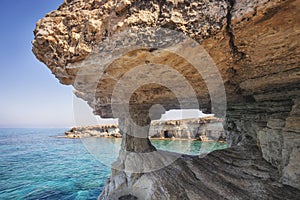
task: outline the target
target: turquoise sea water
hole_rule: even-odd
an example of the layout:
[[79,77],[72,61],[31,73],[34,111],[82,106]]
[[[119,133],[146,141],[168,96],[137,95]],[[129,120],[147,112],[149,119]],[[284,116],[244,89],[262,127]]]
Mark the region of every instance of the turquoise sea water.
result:
[[[96,158],[88,152],[92,150],[86,147],[89,143],[83,142],[79,139],[71,139],[52,137],[62,135],[66,129],[0,129],[0,200],[11,199],[51,199],[55,200],[66,199],[76,199],[81,200],[92,199],[96,199],[101,192],[106,180],[110,173],[110,166],[102,164],[112,162],[116,159],[119,145],[122,140],[119,139],[95,138],[89,139],[93,142],[98,144],[103,150],[100,157]],[[215,149],[225,148],[226,144],[202,143],[198,141],[173,141],[155,140],[151,142],[158,148],[177,152],[193,154],[206,153]],[[104,162],[100,162],[101,158]]]

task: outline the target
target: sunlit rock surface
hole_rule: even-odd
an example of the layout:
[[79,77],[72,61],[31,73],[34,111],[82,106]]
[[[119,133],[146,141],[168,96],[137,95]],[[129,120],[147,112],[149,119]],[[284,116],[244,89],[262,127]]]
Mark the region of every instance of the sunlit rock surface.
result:
[[[210,99],[211,94],[205,83],[205,79],[183,58],[169,52],[148,48],[134,50],[120,55],[112,47],[110,55],[112,60],[96,88],[91,85],[97,74],[92,63],[88,64],[86,60],[94,49],[105,43],[105,39],[127,30],[139,30],[146,27],[160,27],[170,30],[174,30],[199,42],[212,58],[222,78],[226,93],[227,106],[224,126],[231,149],[215,152],[203,158],[184,156],[165,168],[149,173],[126,173],[126,152],[146,153],[156,151],[147,138],[150,120],[148,111],[153,104],[161,104],[165,110],[179,108],[176,96],[168,88],[155,84],[138,88],[132,95],[130,100],[131,116],[137,124],[144,125],[145,129],[139,129],[130,122],[127,117],[119,116],[121,120],[120,128],[123,133],[122,151],[117,164],[122,166],[112,171],[112,175],[100,199],[122,199],[138,197],[142,199],[293,199],[300,198],[300,143],[299,110],[300,88],[299,45],[300,23],[299,0],[273,1],[268,0],[202,1],[169,0],[163,1],[122,0],[117,1],[83,0],[70,0],[38,22],[34,32],[33,51],[37,58],[46,64],[55,76],[64,84],[74,85],[76,95],[87,101],[96,114],[106,117],[113,117],[112,101],[113,91],[121,77],[138,65],[152,63],[170,66],[182,74],[194,90],[198,101],[199,107],[207,112],[212,110]],[[151,71],[159,71],[158,67],[142,71],[147,75],[151,75]],[[166,82],[176,82],[176,78],[170,76]],[[83,71],[85,75],[78,83],[77,78]],[[139,133],[143,133],[143,139],[135,136]],[[213,89],[219,88],[217,84],[213,84]],[[142,73],[136,76],[143,77]]]
[[118,125],[114,124],[109,124],[107,125],[100,125],[88,126],[84,126],[74,127],[69,130],[65,132],[66,137],[69,138],[75,138],[94,137],[114,137],[121,138],[122,136],[118,127]]
[[173,138],[192,139],[196,139],[201,140],[200,136],[205,136],[209,140],[218,141],[218,139],[223,140],[226,138],[224,129],[223,128],[222,120],[214,117],[206,117],[204,118],[189,119],[177,120],[165,120],[167,121],[160,120],[152,121],[150,127],[149,136],[152,138]]

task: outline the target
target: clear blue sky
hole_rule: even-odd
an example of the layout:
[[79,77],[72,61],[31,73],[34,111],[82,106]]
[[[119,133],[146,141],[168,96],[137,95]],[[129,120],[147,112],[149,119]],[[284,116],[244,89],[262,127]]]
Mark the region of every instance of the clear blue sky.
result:
[[72,87],[59,84],[48,68],[36,59],[31,51],[32,46],[31,42],[33,38],[33,31],[37,20],[44,17],[46,13],[56,9],[64,0],[1,0],[0,15],[0,41],[0,96],[0,127],[68,127],[73,125],[72,94]]

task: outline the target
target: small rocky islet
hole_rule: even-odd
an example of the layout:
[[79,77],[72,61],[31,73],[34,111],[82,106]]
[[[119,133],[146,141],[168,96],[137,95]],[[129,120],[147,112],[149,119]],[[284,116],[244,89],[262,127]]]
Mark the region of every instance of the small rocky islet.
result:
[[94,137],[108,137],[121,138],[122,136],[119,129],[117,124],[108,124],[106,125],[102,125],[84,126],[72,127],[71,129],[65,132],[65,136],[68,138],[75,138]]

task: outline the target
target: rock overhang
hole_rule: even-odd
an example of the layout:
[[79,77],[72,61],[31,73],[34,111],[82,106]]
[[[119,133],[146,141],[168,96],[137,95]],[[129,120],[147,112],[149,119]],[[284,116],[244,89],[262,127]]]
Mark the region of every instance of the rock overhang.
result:
[[[299,178],[297,174],[297,155],[299,143],[297,120],[300,91],[299,62],[300,49],[299,44],[299,0],[276,1],[264,0],[253,1],[247,0],[225,1],[139,1],[135,0],[117,1],[105,1],[95,0],[83,1],[75,0],[65,2],[58,10],[48,14],[45,18],[38,22],[33,43],[33,51],[39,60],[45,63],[63,84],[72,84],[76,89],[76,94],[88,102],[96,114],[106,117],[112,116],[110,99],[112,88],[116,86],[116,80],[110,77],[119,77],[118,73],[125,74],[131,70],[135,63],[140,63],[146,66],[161,58],[167,58],[176,61],[172,66],[190,81],[197,94],[198,103],[210,111],[211,105],[208,87],[199,76],[195,77],[192,68],[171,54],[152,47],[127,52],[109,66],[101,82],[95,86],[87,84],[100,77],[90,67],[90,71],[79,67],[80,63],[85,62],[87,58],[96,47],[107,38],[130,28],[137,30],[147,27],[160,27],[179,32],[200,43],[215,63],[222,79],[226,93],[227,113],[226,128],[229,145],[245,145],[250,137],[250,143],[259,145],[265,159],[278,169],[283,183],[299,188]],[[157,85],[148,85],[135,89],[131,100],[135,100],[137,106],[142,102],[148,110],[152,104],[148,102],[149,94],[153,103],[169,102],[169,106],[165,105],[166,109],[175,108],[179,103],[171,101],[177,96]],[[80,85],[76,80],[81,72],[88,74]],[[272,125],[273,121],[280,121],[283,126],[279,127]],[[149,145],[146,140],[141,143],[140,147]],[[135,150],[133,146],[128,145],[130,150]],[[99,100],[95,101],[95,93]],[[156,93],[160,94],[154,99]],[[85,90],[89,87],[94,89]],[[148,150],[142,148],[137,150]],[[162,60],[159,64],[164,64]]]
[[[58,10],[47,14],[45,18],[38,22],[35,32],[35,38],[33,42],[33,51],[37,58],[46,64],[60,81],[64,84],[74,84],[79,68],[74,66],[88,58],[92,51],[104,40],[112,35],[128,30],[128,28],[138,30],[142,27],[162,27],[182,33],[202,44],[217,65],[225,86],[228,103],[246,101],[250,99],[259,100],[261,93],[271,92],[273,87],[278,87],[274,83],[278,81],[285,81],[287,85],[296,84],[299,79],[297,75],[299,70],[295,61],[298,51],[296,39],[298,34],[297,29],[298,24],[295,18],[297,1],[287,1],[292,3],[264,1],[251,2],[247,1],[236,1],[233,6],[232,2],[223,1],[207,2],[167,1],[163,3],[158,1],[145,2],[141,1],[103,1],[92,0],[88,1],[66,1]],[[119,62],[127,61],[126,65],[130,65],[134,62],[139,63],[150,62],[145,57],[154,59],[167,57],[172,59],[172,56],[157,53],[153,47],[146,49],[141,49],[138,57],[137,51],[129,53],[119,60],[114,61],[115,66],[110,66],[110,74],[118,67],[120,73],[127,68]],[[200,83],[194,87],[198,92],[198,99],[202,109],[211,107],[209,93],[201,77],[187,77],[193,82]],[[268,48],[263,48],[267,43],[276,45],[280,53]],[[289,30],[288,37],[281,34],[282,26]],[[183,66],[176,69],[183,73],[190,68]],[[283,24],[280,14],[291,22]],[[254,34],[258,29],[265,30],[265,34]],[[114,82],[111,78],[111,83],[103,86],[103,92]],[[278,73],[286,71],[277,78],[271,74]],[[101,101],[105,102],[109,95],[102,94],[103,97]],[[83,97],[84,92],[78,89],[76,93]],[[279,30],[271,28],[280,23]],[[289,56],[292,59],[281,60],[285,56]],[[286,45],[279,45],[275,38]],[[286,9],[275,9],[281,5]],[[238,49],[237,56],[232,48]],[[265,12],[271,12],[266,17]],[[109,77],[105,81],[109,83]],[[89,99],[88,95],[83,99]],[[129,57],[132,63],[128,62]],[[230,42],[234,42],[232,47]]]
[[[148,45],[147,49],[140,49],[132,52],[128,52],[121,58],[116,60],[107,69],[104,76],[112,76],[109,78],[104,78],[102,83],[99,83],[100,89],[93,93],[101,96],[100,100],[91,99],[91,95],[85,93],[79,85],[81,81],[74,82],[78,78],[77,74],[80,69],[76,66],[90,55],[94,48],[98,48],[102,41],[114,34],[118,34],[122,31],[128,33],[128,28],[140,32],[141,27],[163,27],[168,30],[174,29],[180,34],[184,33],[195,38],[199,41],[221,30],[225,23],[227,5],[226,1],[208,2],[167,1],[163,3],[156,1],[149,2],[139,1],[94,1],[82,2],[78,1],[65,2],[58,10],[50,13],[43,19],[38,22],[33,43],[33,51],[39,60],[46,64],[63,84],[72,84],[77,91],[77,94],[87,100],[91,106],[95,108],[92,102],[101,102],[105,104],[110,97],[111,88],[115,81],[113,79],[120,74],[124,74],[124,70],[129,70],[128,67],[142,63],[150,64],[150,62],[163,65],[174,61],[171,65],[175,66],[182,61],[176,56],[170,54],[158,52],[154,45]],[[190,68],[188,63],[181,63],[181,66],[176,66],[180,73],[192,70],[184,75],[194,83],[199,82],[197,86],[194,84],[197,93],[203,95],[198,97],[202,104],[202,108],[209,107],[209,97],[207,89],[200,76],[187,77],[188,73],[193,74],[192,66]],[[90,77],[85,78],[86,83],[94,79],[93,69],[92,68]],[[116,67],[119,74],[112,74]],[[85,73],[87,74],[89,70],[85,66]],[[165,97],[158,101],[167,101]],[[97,110],[94,113],[105,113]],[[200,21],[203,26],[199,26]],[[148,12],[150,9],[152,13]],[[109,116],[105,114],[102,116]]]
[[[225,109],[225,91],[222,79],[213,61],[204,49],[195,41],[186,38],[182,35],[183,39],[176,44],[175,40],[180,33],[168,30],[153,30],[147,29],[146,34],[149,37],[140,39],[136,38],[142,32],[130,32],[134,38],[127,44],[122,41],[128,39],[128,30],[122,34],[124,37],[109,40],[109,45],[104,41],[100,50],[96,49],[94,53],[84,61],[76,63],[75,67],[78,71],[76,78],[73,85],[77,91],[76,94],[89,102],[96,112],[101,113],[106,109],[107,114],[102,114],[103,118],[108,115],[110,118],[112,111],[107,110],[109,106],[117,104],[130,104],[130,106],[142,106],[150,108],[151,105],[158,104],[164,105],[165,110],[176,109],[197,109],[201,108],[205,109],[213,105],[222,104],[218,101],[223,101],[223,113]],[[111,44],[115,44],[120,43],[120,47],[114,46],[113,50],[110,49]],[[153,41],[149,44],[150,38],[154,38],[158,36],[157,42]],[[71,64],[65,68],[75,68]],[[212,95],[217,101],[211,101]],[[171,34],[167,37],[161,34]],[[144,45],[140,45],[139,42],[144,42]],[[172,42],[165,42],[166,39]],[[108,48],[107,51],[102,48]]]

